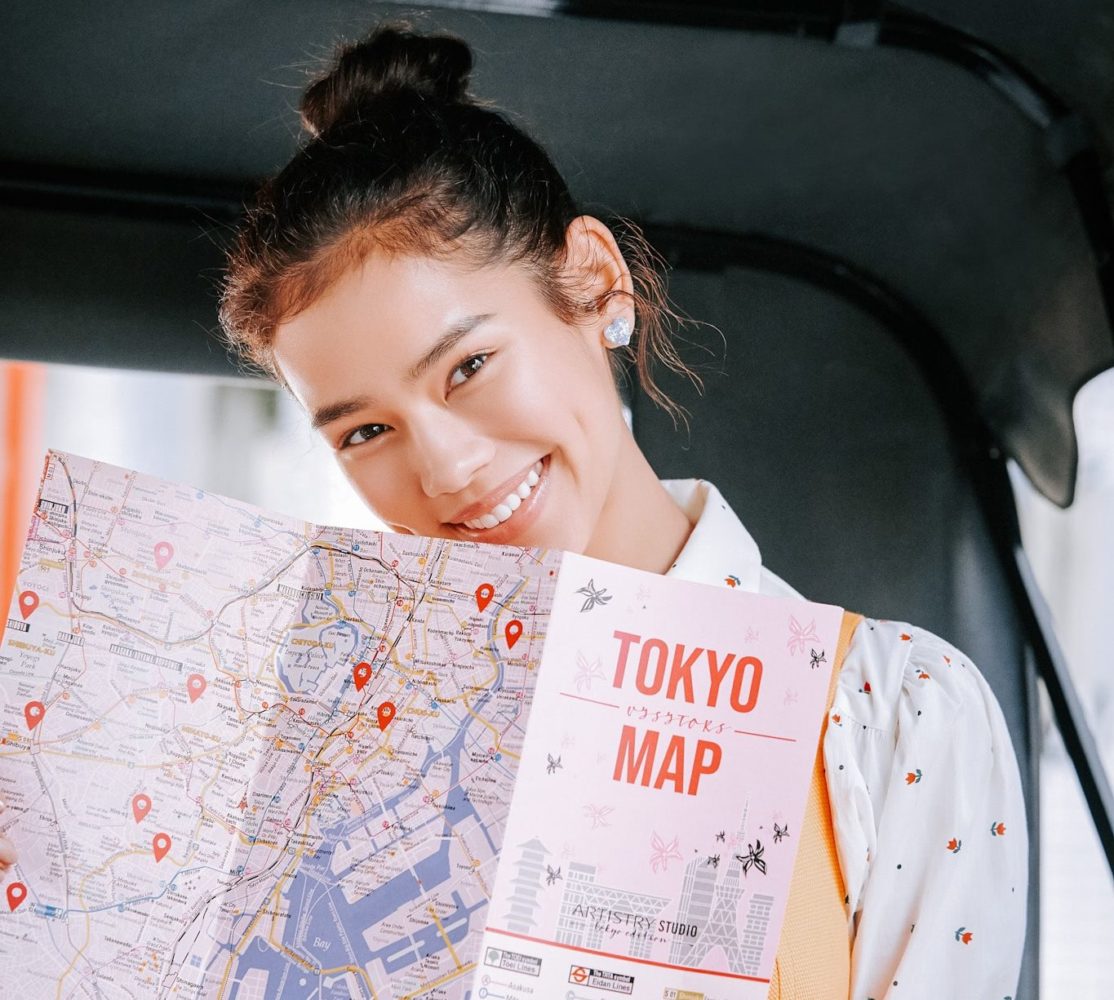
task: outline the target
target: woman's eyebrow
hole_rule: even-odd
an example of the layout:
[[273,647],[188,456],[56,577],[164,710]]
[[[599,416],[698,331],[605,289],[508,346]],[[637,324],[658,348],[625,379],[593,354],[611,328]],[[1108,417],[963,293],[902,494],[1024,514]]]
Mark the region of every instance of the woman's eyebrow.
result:
[[408,381],[415,381],[429,368],[454,347],[456,343],[482,323],[494,317],[494,313],[484,313],[465,317],[452,325],[446,331],[437,341],[411,368],[408,375]]
[[349,399],[326,405],[314,410],[312,417],[312,427],[315,431],[341,418],[349,415],[372,404],[370,398],[366,396],[357,396]]

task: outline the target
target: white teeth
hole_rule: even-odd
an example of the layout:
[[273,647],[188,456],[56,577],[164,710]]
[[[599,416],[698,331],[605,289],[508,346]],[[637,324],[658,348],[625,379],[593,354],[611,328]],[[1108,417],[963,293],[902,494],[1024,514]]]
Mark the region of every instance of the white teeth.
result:
[[543,465],[539,460],[529,471],[524,481],[489,512],[477,518],[464,521],[464,525],[474,530],[488,529],[506,521],[530,494],[533,488],[539,481]]

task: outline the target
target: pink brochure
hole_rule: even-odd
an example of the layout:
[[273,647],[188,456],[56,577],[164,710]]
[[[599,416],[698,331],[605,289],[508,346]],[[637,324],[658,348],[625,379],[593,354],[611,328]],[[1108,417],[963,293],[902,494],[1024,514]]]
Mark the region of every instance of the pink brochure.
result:
[[482,1000],[504,996],[594,1000],[610,994],[672,1000],[765,1000],[777,949],[842,618],[842,608],[681,581],[564,553],[472,994]]

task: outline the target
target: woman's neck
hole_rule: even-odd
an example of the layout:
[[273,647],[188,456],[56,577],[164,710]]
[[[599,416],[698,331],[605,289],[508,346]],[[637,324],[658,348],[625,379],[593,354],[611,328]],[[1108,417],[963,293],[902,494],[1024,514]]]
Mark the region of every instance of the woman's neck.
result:
[[593,537],[585,551],[585,555],[657,573],[665,573],[672,565],[690,535],[693,525],[662,485],[632,435],[621,449],[610,490]]

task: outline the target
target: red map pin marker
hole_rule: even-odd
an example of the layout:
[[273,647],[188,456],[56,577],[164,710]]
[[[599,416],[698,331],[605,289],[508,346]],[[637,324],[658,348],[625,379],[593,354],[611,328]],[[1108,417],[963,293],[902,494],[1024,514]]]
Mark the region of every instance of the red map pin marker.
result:
[[152,846],[153,852],[156,862],[161,861],[169,851],[171,846],[171,839],[169,835],[165,833],[156,833],[152,840]]
[[203,676],[195,673],[190,675],[187,679],[187,691],[191,702],[195,702],[204,692],[207,686],[207,682]]
[[354,684],[357,691],[361,691],[371,677],[371,667],[369,663],[365,662],[360,662],[354,666],[353,671]]
[[488,583],[483,583],[476,589],[475,593],[478,610],[483,612],[494,596],[494,588],[492,584]]
[[157,569],[161,570],[168,564],[173,557],[174,553],[174,549],[171,543],[164,541],[160,541],[154,547],[154,556]]
[[138,823],[142,821],[150,811],[152,804],[151,799],[145,793],[141,793],[134,796],[132,800],[132,809],[135,820]]
[[26,886],[21,882],[12,882],[7,888],[7,898],[10,911],[14,912],[25,900],[27,895]]
[[25,620],[35,611],[39,604],[39,597],[37,593],[31,590],[20,592],[18,602],[21,614],[24,620]]
[[29,730],[34,730],[41,721],[45,713],[45,705],[40,701],[35,700],[27,703],[24,708],[25,719]]
[[505,628],[505,635],[507,642],[509,648],[513,648],[523,632],[523,627],[522,622],[516,619],[508,622]]
[[385,730],[396,714],[396,707],[392,702],[388,701],[381,703],[377,711],[378,723],[381,730]]

